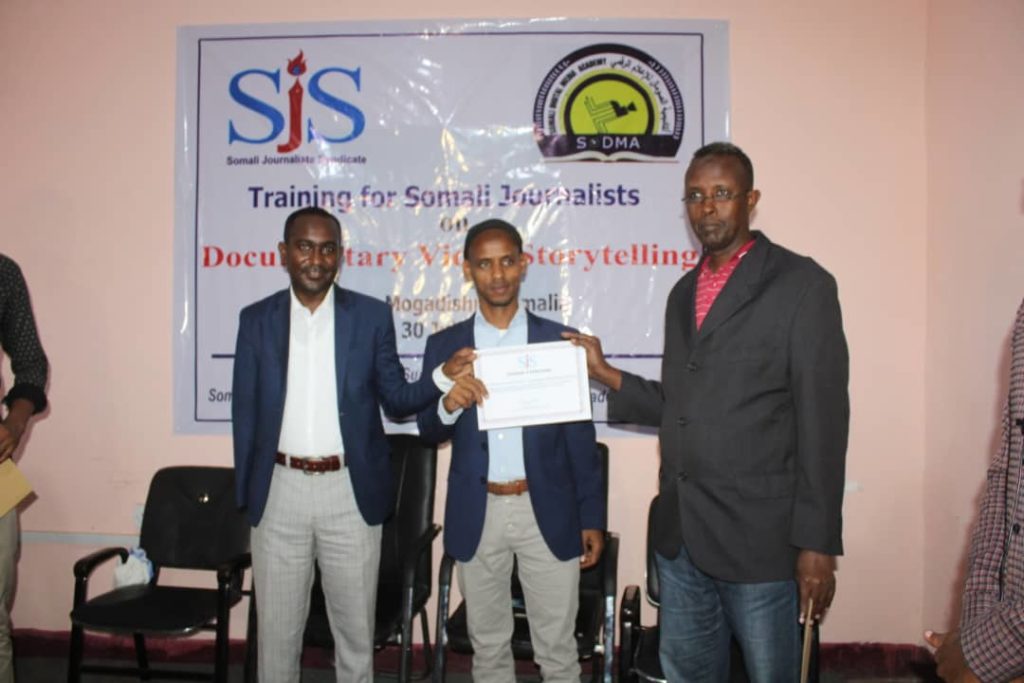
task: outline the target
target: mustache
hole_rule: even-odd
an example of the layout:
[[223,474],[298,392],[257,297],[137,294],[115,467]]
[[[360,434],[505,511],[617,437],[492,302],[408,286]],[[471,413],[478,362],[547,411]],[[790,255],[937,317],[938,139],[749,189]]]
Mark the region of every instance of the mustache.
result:
[[306,266],[301,268],[301,272],[307,275],[311,275],[328,274],[332,272],[331,269],[321,266]]

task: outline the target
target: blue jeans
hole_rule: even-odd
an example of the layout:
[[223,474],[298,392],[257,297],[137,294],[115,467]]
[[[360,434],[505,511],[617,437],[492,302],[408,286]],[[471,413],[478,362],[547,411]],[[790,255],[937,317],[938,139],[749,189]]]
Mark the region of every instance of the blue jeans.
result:
[[735,637],[741,648],[751,683],[792,683],[799,680],[801,647],[798,619],[798,591],[794,580],[759,583],[735,583],[714,579],[693,566],[684,547],[675,559],[669,560],[656,553],[660,585],[660,661],[667,681],[674,683],[723,683],[729,679],[730,639]]

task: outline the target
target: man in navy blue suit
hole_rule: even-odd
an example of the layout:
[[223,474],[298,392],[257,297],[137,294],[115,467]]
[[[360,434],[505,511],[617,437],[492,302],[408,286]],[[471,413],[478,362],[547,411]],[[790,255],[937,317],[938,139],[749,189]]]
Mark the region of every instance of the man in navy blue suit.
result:
[[[259,676],[263,683],[298,683],[302,635],[308,613],[314,560],[319,564],[334,641],[336,678],[347,683],[372,680],[374,620],[382,525],[393,509],[394,498],[388,445],[380,416],[381,407],[395,417],[413,413],[441,395],[429,379],[408,385],[398,358],[391,309],[383,302],[334,285],[342,251],[340,224],[331,213],[310,206],[288,216],[278,253],[290,276],[291,286],[243,309],[240,317],[234,366],[232,410],[237,503],[247,509],[252,526],[253,573],[259,612]],[[445,368],[456,376],[457,361]]]
[[[537,660],[545,682],[578,682],[580,674],[574,629],[578,606],[579,569],[595,565],[601,555],[606,515],[602,476],[592,421],[479,431],[476,408],[487,389],[473,377],[463,377],[453,385],[435,372],[435,382],[449,391],[417,415],[422,438],[435,442],[453,442],[444,527],[444,549],[458,561],[460,589],[466,603],[469,634],[474,651],[473,680],[491,683],[512,683],[515,679],[510,642],[513,626],[510,584],[514,557],[517,561]],[[453,354],[466,353],[471,349],[559,341],[566,326],[529,314],[519,300],[520,284],[526,269],[521,237],[515,227],[501,220],[488,220],[471,227],[465,239],[463,272],[477,290],[479,309],[475,316],[428,338],[423,368],[435,367]]]

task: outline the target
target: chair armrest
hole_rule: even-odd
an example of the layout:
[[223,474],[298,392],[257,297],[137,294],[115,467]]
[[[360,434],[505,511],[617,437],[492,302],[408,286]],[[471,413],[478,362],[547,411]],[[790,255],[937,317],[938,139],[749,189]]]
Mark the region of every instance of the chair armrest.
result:
[[224,581],[229,580],[234,576],[250,567],[252,562],[251,553],[247,552],[239,555],[219,565],[216,570],[217,571],[218,581]]
[[439,567],[438,584],[438,601],[436,614],[435,647],[434,652],[435,658],[432,681],[444,681],[446,670],[446,648],[448,640],[447,629],[450,607],[450,592],[455,559],[449,553],[444,553]]
[[[402,569],[403,588],[408,589],[414,585],[417,566],[422,555],[428,549],[439,534],[441,530],[440,525],[432,524],[414,542],[404,558]],[[428,585],[429,583],[429,572],[428,574]]]
[[620,622],[622,629],[631,628],[640,626],[641,612],[641,605],[640,586],[633,584],[627,585],[623,593],[620,611]]
[[251,553],[247,552],[241,554],[222,564],[217,567],[217,577],[219,585],[227,585],[234,581],[240,582],[242,574],[250,567],[252,562]]
[[441,588],[450,589],[454,567],[456,562],[455,558],[445,552],[439,567],[438,587]]
[[115,557],[119,557],[124,563],[130,555],[128,549],[121,547],[108,547],[96,551],[76,561],[73,567],[75,582],[73,597],[73,606],[77,607],[86,601],[88,581],[93,571],[101,564]]
[[121,547],[108,547],[96,551],[76,561],[73,568],[73,572],[76,579],[87,579],[98,566],[118,555],[123,563],[126,561],[129,555],[128,549]]
[[603,563],[603,591],[605,607],[603,635],[604,669],[602,679],[607,683],[611,683],[613,679],[615,651],[614,647],[616,614],[615,603],[617,596],[617,579],[619,544],[619,539],[617,534],[606,531]]
[[606,532],[605,537],[605,543],[602,561],[604,563],[603,582],[603,594],[607,597],[611,597],[613,601],[617,595],[617,579],[619,544],[619,538],[617,534],[610,532]]

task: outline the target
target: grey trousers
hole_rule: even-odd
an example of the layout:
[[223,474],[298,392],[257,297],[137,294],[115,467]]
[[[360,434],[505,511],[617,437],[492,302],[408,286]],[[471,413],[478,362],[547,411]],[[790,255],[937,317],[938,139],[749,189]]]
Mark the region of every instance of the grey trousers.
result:
[[488,495],[485,522],[479,547],[470,562],[458,563],[460,589],[466,604],[469,635],[473,649],[473,680],[479,683],[515,683],[515,671],[510,642],[513,629],[513,618],[510,590],[513,556],[518,559],[518,575],[522,585],[536,662],[540,667],[545,683],[579,683],[580,668],[574,630],[578,610],[579,558],[561,561],[552,554],[538,528],[528,493],[516,496]]
[[252,530],[253,575],[258,607],[258,665],[260,683],[299,683],[303,631],[309,611],[310,592],[314,576],[314,559],[319,563],[335,649],[335,670],[338,683],[370,683],[373,679],[373,639],[382,527],[367,525],[357,507],[348,469],[313,476],[277,465],[274,472],[266,508],[259,525]]
[[19,541],[17,508],[15,508],[0,517],[0,683],[14,683],[13,662],[13,651],[11,639],[11,631],[10,608],[13,597],[16,567],[16,560]]

